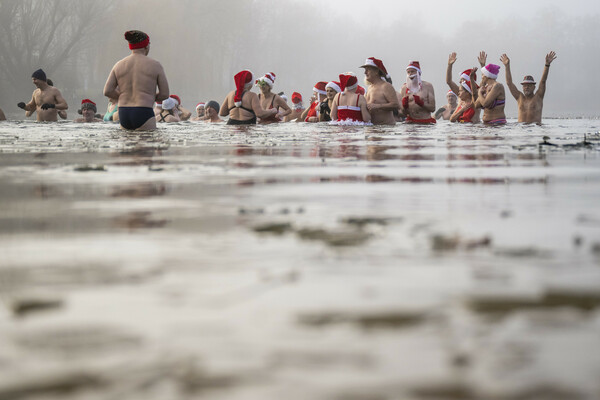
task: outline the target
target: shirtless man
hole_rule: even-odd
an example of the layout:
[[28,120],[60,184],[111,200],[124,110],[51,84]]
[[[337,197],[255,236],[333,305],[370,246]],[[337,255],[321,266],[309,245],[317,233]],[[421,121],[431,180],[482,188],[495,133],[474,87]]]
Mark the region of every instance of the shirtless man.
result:
[[22,108],[27,112],[31,112],[36,111],[37,115],[37,121],[57,121],[57,115],[59,111],[68,109],[68,105],[59,90],[52,86],[48,85],[46,75],[42,69],[37,69],[32,75],[33,84],[38,88],[33,93],[31,101],[27,104],[23,102],[18,103],[18,107]]
[[[115,64],[109,75],[103,92],[106,97],[119,99],[118,105],[119,121],[123,129],[136,130],[145,130],[156,129],[156,120],[153,107],[155,101],[163,101],[169,97],[169,88],[166,76],[162,66],[159,62],[148,57],[150,41],[148,35],[140,31],[133,30],[125,32],[125,38],[129,43],[131,54]],[[155,91],[158,85],[158,93]]]
[[435,118],[438,119],[442,118],[444,120],[449,120],[452,115],[457,107],[457,102],[458,98],[454,91],[449,90],[446,96],[448,103],[440,108],[435,112]]
[[298,121],[304,111],[302,99],[302,95],[297,92],[293,92],[291,97],[292,101],[292,112],[284,118],[284,122]]
[[193,121],[203,121],[206,119],[205,110],[206,103],[204,102],[199,102],[196,106],[196,111],[197,115],[194,117],[190,119]]
[[420,63],[412,60],[406,68],[407,74],[406,82],[401,89],[402,105],[403,112],[406,117],[406,123],[425,124],[429,124],[436,123],[436,119],[432,118],[431,113],[435,111],[435,97],[433,87],[431,83],[421,80],[421,74]]
[[542,116],[543,100],[546,89],[546,81],[548,76],[550,64],[556,57],[556,53],[552,51],[545,56],[545,65],[537,92],[535,92],[535,87],[536,83],[532,76],[527,75],[521,84],[523,88],[523,92],[519,91],[513,83],[510,67],[510,60],[506,54],[503,54],[500,59],[506,68],[506,77],[507,85],[511,93],[518,103],[518,122],[533,123],[541,124]]
[[[504,111],[505,105],[505,90],[503,85],[496,81],[500,70],[500,66],[493,64],[489,64],[482,68],[482,78],[479,90],[472,90],[473,94],[473,106],[476,108],[483,108],[483,112],[482,121],[487,124],[494,125],[501,125],[506,124],[506,119]],[[471,88],[476,88],[475,77],[475,72],[478,68],[474,67],[471,73]]]
[[80,123],[102,122],[103,120],[95,117],[97,110],[96,104],[89,99],[83,99],[81,105],[80,114],[81,112],[82,117],[74,120],[73,122]]
[[365,78],[369,86],[366,94],[367,108],[370,114],[372,123],[377,124],[395,125],[396,121],[393,111],[398,110],[399,106],[398,98],[395,90],[391,83],[391,79],[382,61],[373,57],[366,59],[365,64],[360,67],[365,69]]
[[207,103],[206,104],[205,109],[205,113],[206,115],[204,121],[210,123],[219,123],[224,122],[224,120],[220,118],[218,114],[220,109],[218,102],[212,100]]

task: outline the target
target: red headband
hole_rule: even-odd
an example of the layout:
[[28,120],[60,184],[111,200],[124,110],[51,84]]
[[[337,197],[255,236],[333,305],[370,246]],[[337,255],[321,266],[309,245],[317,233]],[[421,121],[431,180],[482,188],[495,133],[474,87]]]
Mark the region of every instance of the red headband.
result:
[[143,48],[147,47],[149,44],[150,43],[149,36],[147,36],[143,41],[136,43],[129,43],[129,47],[131,50]]

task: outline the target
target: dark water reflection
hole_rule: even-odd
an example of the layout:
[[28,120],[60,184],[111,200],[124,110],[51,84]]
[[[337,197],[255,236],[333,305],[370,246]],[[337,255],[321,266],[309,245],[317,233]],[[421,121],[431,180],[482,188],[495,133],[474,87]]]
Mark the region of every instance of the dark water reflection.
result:
[[186,123],[171,125],[153,133],[125,133],[111,125],[42,124],[11,122],[0,124],[0,360],[0,398],[82,399],[87,398],[212,398],[216,399],[479,398],[558,398],[591,399],[600,392],[596,372],[600,366],[600,262],[600,211],[600,142],[592,134],[599,128],[596,120],[548,120],[544,127],[513,124],[498,128],[457,125],[376,127],[338,127],[321,124],[286,124],[245,128]]

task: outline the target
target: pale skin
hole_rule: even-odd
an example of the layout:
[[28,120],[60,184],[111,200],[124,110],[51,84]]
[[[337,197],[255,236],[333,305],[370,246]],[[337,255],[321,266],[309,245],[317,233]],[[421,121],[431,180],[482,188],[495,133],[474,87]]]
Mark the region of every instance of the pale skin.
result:
[[205,107],[203,106],[201,106],[196,109],[197,114],[198,115],[190,120],[194,121],[202,121],[206,119],[205,111]]
[[[404,109],[404,114],[416,120],[426,120],[431,118],[431,113],[435,111],[435,98],[433,86],[430,82],[422,81],[422,88],[416,93],[407,93],[408,87],[404,84],[401,91],[401,98],[408,97],[408,109]],[[407,69],[407,74],[410,79],[417,79],[417,71],[411,68],[412,69]],[[418,104],[415,100],[415,96],[418,96],[423,103],[423,105]]]
[[[449,118],[451,122],[456,122],[459,118],[472,104],[472,96],[462,85],[463,78],[460,81],[461,85],[460,86],[453,82],[452,75],[452,68],[457,59],[457,53],[454,52],[449,55],[446,76],[446,82],[451,90],[458,95],[458,101],[456,107]],[[475,114],[471,120],[473,122],[479,122],[480,109],[479,108],[475,110]],[[480,63],[485,61],[487,57],[484,52],[480,52],[478,59]]]
[[[252,83],[246,85],[242,99],[242,106],[249,109],[253,110],[258,118],[266,118],[277,114],[277,109],[268,109],[266,110],[262,108],[257,94],[249,91],[252,87]],[[227,95],[222,104],[219,113],[220,116],[228,116],[233,119],[237,120],[246,121],[251,119],[254,117],[250,112],[235,106],[235,89]]]
[[296,121],[297,122],[302,115],[302,114],[305,110],[304,108],[296,109],[294,108],[290,114],[285,117],[283,121],[286,122]]
[[[259,82],[259,87],[261,92],[261,96],[259,98],[261,105],[262,109],[267,109],[271,106],[271,102],[273,102],[273,107],[277,112],[275,116],[279,119],[282,120],[285,116],[289,115],[292,111],[283,98],[276,94],[271,92],[271,87],[267,84],[263,82]],[[275,121],[267,121],[271,123]]]
[[[37,121],[42,122],[44,121],[53,122],[57,121],[58,112],[69,109],[67,103],[58,89],[52,86],[48,85],[45,81],[32,78],[33,84],[38,88],[33,92],[31,101],[25,105],[23,109],[27,112],[31,112],[36,111]],[[55,108],[42,109],[43,104],[54,104]]]
[[[495,120],[505,118],[504,110],[505,104],[497,105],[493,108],[489,108],[497,100],[505,100],[505,90],[503,85],[499,83],[494,79],[489,78],[484,75],[482,78],[479,90],[473,90],[473,103],[476,107],[483,108],[483,113],[482,120],[484,123]],[[471,73],[471,87],[476,88],[475,83],[474,76],[477,69],[475,66]]]
[[394,88],[391,84],[381,79],[382,75],[378,68],[368,66],[364,67],[366,80],[370,85],[366,96],[367,108],[371,116],[371,122],[375,124],[395,125],[396,121],[392,111],[399,109],[400,105],[398,101],[398,97]]
[[205,114],[206,114],[205,122],[214,123],[218,123],[223,122],[225,121],[220,118],[219,119],[218,111],[212,107],[208,107],[206,110]]
[[366,98],[364,96],[356,94],[356,89],[350,90],[347,89],[343,92],[338,94],[334,97],[333,104],[331,110],[331,117],[332,121],[338,120],[338,104],[342,106],[356,106],[356,96],[359,96],[358,105],[361,111],[363,122],[371,122],[371,116],[368,110]]
[[546,89],[546,83],[551,63],[556,59],[556,53],[552,51],[545,56],[545,66],[539,83],[538,90],[535,90],[536,83],[528,83],[522,84],[523,92],[519,91],[517,87],[513,83],[509,57],[504,53],[499,60],[505,65],[506,71],[506,77],[507,85],[511,93],[518,103],[518,122],[541,124],[542,118],[543,100]]
[[[152,108],[155,101],[163,101],[169,97],[169,88],[167,79],[162,65],[157,61],[147,56],[149,52],[149,45],[145,48],[131,50],[131,54],[123,59],[117,62],[112,69],[106,82],[103,93],[107,98],[118,98],[118,107],[143,107]],[[140,127],[136,130],[145,130],[156,129],[156,118],[151,117]]]
[[102,121],[103,120],[95,118],[95,111],[91,108],[83,108],[82,111],[82,117],[76,119],[72,122],[81,123],[102,122]]
[[454,94],[448,93],[446,96],[448,103],[436,111],[435,116],[436,119],[442,118],[444,120],[449,120],[451,116],[457,108],[457,98]]
[[[305,121],[310,110],[310,106],[304,110],[302,114],[301,113],[300,121]],[[318,96],[318,100],[319,104],[325,100],[327,96],[319,93]],[[310,117],[307,122],[319,122],[319,121],[318,117]],[[311,106],[314,101],[317,101],[315,96],[315,98],[311,98],[311,100],[309,104],[311,104]]]
[[[113,111],[115,107],[117,107],[118,102],[118,98],[109,98],[109,101],[107,109],[107,113],[109,113]],[[112,120],[113,122],[117,122],[119,121],[118,112],[115,112],[112,116]]]
[[179,113],[178,113],[176,108],[174,108],[170,110],[166,110],[162,109],[156,117],[155,120],[160,123],[162,122],[169,123],[176,122],[180,122]]

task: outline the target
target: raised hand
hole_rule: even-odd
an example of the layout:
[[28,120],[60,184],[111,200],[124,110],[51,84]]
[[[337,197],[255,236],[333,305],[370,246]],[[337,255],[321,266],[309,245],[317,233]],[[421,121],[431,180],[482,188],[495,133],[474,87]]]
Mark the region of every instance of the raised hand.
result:
[[550,65],[552,61],[554,61],[557,57],[555,52],[553,51],[552,51],[546,55],[545,60],[546,65]]
[[510,65],[510,60],[506,54],[502,54],[501,58],[500,56],[500,61],[506,66],[508,67],[509,63]]
[[480,66],[483,67],[486,65],[487,59],[487,55],[484,50],[479,53],[478,59]]
[[453,65],[457,59],[457,55],[456,52],[454,52],[449,55],[448,62],[449,65]]
[[25,109],[26,104],[23,102],[19,102],[17,105],[19,108],[24,109]]
[[470,77],[470,79],[475,80],[475,78],[476,72],[478,68],[477,67],[473,67],[471,70]]
[[47,110],[51,108],[55,108],[55,104],[45,103],[41,106],[42,111],[43,110]]

